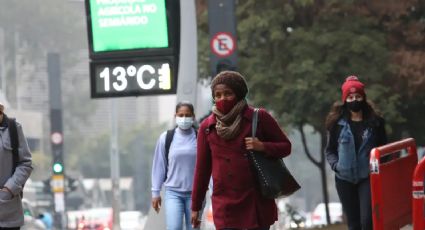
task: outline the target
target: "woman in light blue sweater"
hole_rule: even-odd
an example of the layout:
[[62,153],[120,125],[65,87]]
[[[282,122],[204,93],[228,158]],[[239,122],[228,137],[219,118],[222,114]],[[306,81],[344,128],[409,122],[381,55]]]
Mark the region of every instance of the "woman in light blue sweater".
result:
[[[156,212],[159,212],[161,205],[161,199],[160,192],[163,184],[165,188],[165,200],[164,198],[167,230],[183,230],[183,218],[185,221],[186,230],[192,230],[191,223],[191,195],[196,156],[197,143],[196,142],[196,131],[193,125],[195,117],[193,105],[187,102],[181,102],[177,104],[175,116],[177,127],[173,130],[166,131],[161,134],[157,142],[152,167],[152,206]],[[166,141],[168,135],[172,143],[168,145],[169,149],[167,150]]]

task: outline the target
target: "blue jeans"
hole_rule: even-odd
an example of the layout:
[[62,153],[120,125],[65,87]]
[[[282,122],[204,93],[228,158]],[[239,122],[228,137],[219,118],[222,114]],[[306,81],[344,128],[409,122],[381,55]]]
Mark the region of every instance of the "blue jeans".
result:
[[191,223],[191,192],[181,192],[173,191],[165,188],[165,208],[166,222],[167,230],[183,230],[183,218],[185,221],[186,230],[193,230]]

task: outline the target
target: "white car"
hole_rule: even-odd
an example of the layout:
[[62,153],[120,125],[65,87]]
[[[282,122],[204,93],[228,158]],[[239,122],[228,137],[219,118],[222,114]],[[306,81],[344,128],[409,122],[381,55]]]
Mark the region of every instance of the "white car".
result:
[[[319,203],[314,210],[311,217],[312,221],[312,226],[317,227],[319,227],[327,225],[326,218],[326,214],[325,207],[324,203]],[[330,202],[332,203],[328,203],[330,219],[331,224],[334,224],[343,223],[343,213],[342,204],[338,202]]]
[[141,212],[139,211],[121,211],[120,214],[120,220],[121,230],[142,230],[144,227],[146,220],[146,216],[143,216]]
[[34,209],[34,208],[30,202],[24,198],[23,200],[22,198],[22,205],[24,213],[24,226],[21,227],[21,230],[42,230],[46,229],[45,225],[44,224],[41,220],[37,218],[38,215]]

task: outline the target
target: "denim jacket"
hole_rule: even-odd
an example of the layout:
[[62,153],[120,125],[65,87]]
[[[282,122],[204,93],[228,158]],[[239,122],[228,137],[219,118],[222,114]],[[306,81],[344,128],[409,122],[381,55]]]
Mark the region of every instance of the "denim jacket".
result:
[[335,166],[336,176],[341,179],[354,183],[356,183],[360,180],[368,177],[369,173],[369,157],[371,149],[376,146],[375,140],[372,136],[373,132],[372,127],[368,127],[364,130],[363,137],[363,141],[359,149],[358,153],[355,152],[355,148],[354,137],[351,131],[349,123],[344,119],[340,119],[337,124],[341,126],[341,130],[338,139],[337,149],[338,155],[338,161]]

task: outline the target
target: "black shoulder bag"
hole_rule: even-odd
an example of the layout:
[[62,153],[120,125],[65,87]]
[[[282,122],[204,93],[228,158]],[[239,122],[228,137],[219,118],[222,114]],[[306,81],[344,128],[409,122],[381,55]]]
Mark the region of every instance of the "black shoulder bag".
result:
[[[249,158],[251,162],[253,168],[255,172],[261,193],[264,197],[271,198],[276,198],[284,196],[288,196],[300,189],[300,186],[291,174],[284,163],[282,158],[273,158],[267,157],[261,152],[251,150],[249,153]],[[258,120],[258,108],[255,108],[254,111],[252,123],[252,137],[254,138],[256,135],[256,131]]]

